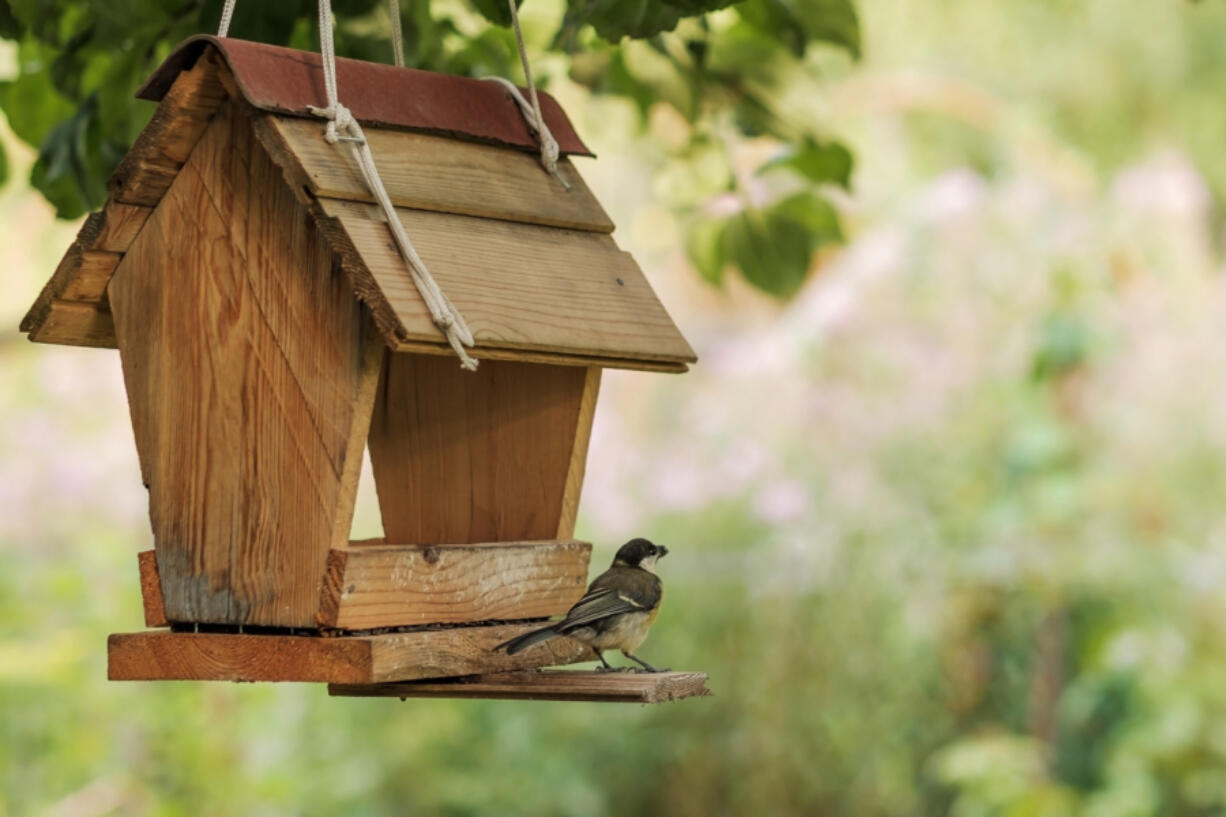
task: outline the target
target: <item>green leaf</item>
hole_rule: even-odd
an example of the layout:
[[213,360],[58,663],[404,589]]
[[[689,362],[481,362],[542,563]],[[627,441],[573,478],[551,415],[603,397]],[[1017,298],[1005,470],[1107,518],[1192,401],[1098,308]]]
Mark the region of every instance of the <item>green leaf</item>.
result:
[[21,27],[9,4],[8,0],[0,0],[0,38],[15,40],[20,38],[21,34]]
[[859,21],[852,0],[745,0],[736,7],[739,15],[746,23],[780,42],[795,56],[802,56],[809,42],[823,42],[845,49],[853,58],[859,58],[861,54]]
[[849,150],[840,143],[808,141],[789,154],[766,164],[758,172],[763,172],[777,168],[787,168],[815,183],[834,183],[846,189],[850,188],[850,177],[854,160]]
[[696,16],[727,7],[736,3],[739,0],[659,0],[662,2],[677,9],[686,17]]
[[74,218],[101,206],[105,199],[104,173],[102,167],[115,153],[103,147],[96,115],[97,110],[96,97],[90,97],[72,117],[54,128],[42,145],[38,158],[31,172],[31,182],[56,208],[59,218]]
[[7,154],[2,143],[0,143],[0,189],[4,186],[8,179],[9,173],[9,167],[7,158]]
[[574,25],[590,24],[599,36],[610,43],[616,43],[625,37],[644,39],[675,28],[683,15],[679,9],[657,0],[569,0],[564,25]]
[[[51,86],[48,67],[56,52],[28,39],[19,49],[18,59],[23,71],[16,79],[0,87],[0,106],[5,112],[9,125],[17,136],[28,144],[39,145],[57,125],[73,115],[76,106]],[[39,70],[28,71],[27,66],[36,66]]]
[[[512,23],[509,6],[506,0],[469,0],[470,5],[487,20],[496,25],[508,28]],[[522,6],[522,0],[516,0],[517,9]]]
[[808,192],[801,192],[788,197],[776,203],[771,209],[775,215],[791,220],[801,225],[809,232],[812,250],[829,244],[841,242],[844,238],[838,213],[828,201],[818,195]]
[[798,15],[808,37],[812,40],[824,42],[843,48],[853,57],[857,59],[861,56],[861,45],[858,15],[851,0],[797,0]]
[[690,228],[686,242],[687,255],[701,276],[716,287],[722,285],[727,260],[724,249],[726,221],[722,219],[696,221]]
[[1076,369],[1086,361],[1090,347],[1090,331],[1082,319],[1072,314],[1056,314],[1048,317],[1041,328],[1040,335],[1032,366],[1032,377],[1036,380],[1052,379]]
[[779,298],[788,298],[798,291],[808,274],[812,245],[809,231],[804,224],[771,210],[751,209],[730,218],[724,234],[723,249],[729,259],[753,286]]

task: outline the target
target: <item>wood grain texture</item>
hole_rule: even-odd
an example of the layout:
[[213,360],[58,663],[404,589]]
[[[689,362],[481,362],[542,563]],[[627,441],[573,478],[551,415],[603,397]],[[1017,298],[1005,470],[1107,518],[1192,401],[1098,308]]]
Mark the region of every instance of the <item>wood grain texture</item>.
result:
[[119,253],[91,250],[82,253],[81,262],[71,280],[67,282],[59,297],[61,300],[98,303],[104,300],[106,289],[114,270],[123,256]]
[[107,202],[102,212],[103,216],[102,228],[93,244],[92,249],[107,252],[122,253],[127,251],[152,212],[152,207],[127,204],[112,200]]
[[[557,167],[572,186],[569,191],[541,167],[538,157],[521,151],[413,132],[365,128],[366,137],[390,198],[398,206],[610,233],[615,227],[570,161],[562,157]],[[305,182],[315,196],[369,202],[374,201],[357,166],[354,151],[346,144],[328,145],[321,121],[275,116],[269,120],[300,165]]]
[[[150,208],[130,206],[111,201],[100,211],[89,215],[54,273],[23,320],[20,328],[35,341],[71,345],[113,347],[116,343],[105,301],[105,289],[119,260],[152,211]],[[64,309],[58,316],[51,313],[65,302],[79,302],[93,310],[67,308],[68,313],[77,316],[76,322],[64,318]],[[103,325],[92,319],[100,312],[107,312]],[[46,323],[59,320],[56,327],[48,327]]]
[[588,647],[568,638],[555,638],[512,656],[492,652],[492,647],[530,629],[533,625],[501,625],[484,627],[466,627],[370,636],[325,637],[218,633],[189,633],[161,630],[111,635],[108,640],[108,679],[113,680],[191,680],[313,682],[363,684],[499,672],[596,660]]
[[708,677],[705,673],[691,672],[632,673],[568,670],[548,670],[497,673],[449,679],[373,685],[329,685],[329,695],[350,697],[445,698],[554,701],[588,701],[592,702],[657,703],[712,695],[706,684]]
[[365,321],[355,397],[344,458],[340,475],[332,533],[330,542],[332,548],[345,548],[349,542],[361,474],[363,458],[384,358],[389,353],[379,334],[366,315]]
[[138,553],[139,574],[143,605],[144,620],[147,627],[167,627],[169,623],[166,617],[164,604],[156,561],[156,552],[151,550]]
[[559,540],[573,537],[577,518],[592,427],[600,388],[601,372],[600,367],[587,367],[583,390],[579,405],[578,416],[565,483],[558,527],[556,536]]
[[345,277],[334,267],[329,247],[272,162],[259,149],[241,109],[223,106],[117,269],[110,289],[142,472],[150,491],[150,508],[167,615],[172,621],[314,627],[320,585],[338,514],[350,512],[351,497],[342,486],[354,458],[361,457],[359,411],[372,326],[365,320]]
[[106,305],[52,300],[29,335],[31,341],[66,345],[103,348],[114,348],[116,343],[112,312]]
[[574,541],[435,546],[395,545],[366,545],[330,552],[321,601],[319,623],[324,627],[354,630],[433,624],[525,619],[564,614],[582,594],[586,585],[591,545]]
[[386,540],[424,544],[463,544],[552,540],[558,530],[587,369],[487,360],[474,374],[460,369],[454,359],[397,353],[388,355],[371,425],[369,448]]
[[[672,374],[679,374],[688,371],[688,365],[682,362],[652,361],[570,354],[563,354],[487,347],[480,350],[480,360],[513,361],[567,366],[613,368]],[[445,343],[432,343],[421,341],[398,341],[393,348],[397,352],[422,354],[455,358],[455,352]]]
[[[398,215],[427,267],[474,332],[477,358],[488,348],[554,353],[615,360],[637,360],[684,364],[695,360],[694,353],[662,306],[637,264],[605,234],[399,208]],[[394,340],[439,344],[443,342],[398,253],[385,224],[372,205],[321,198],[320,203],[327,215],[337,218],[399,322]]]
[[155,208],[174,180],[210,121],[228,94],[219,79],[221,69],[214,55],[205,55],[191,69],[180,73],[145,127],[108,182],[110,198],[121,203]]

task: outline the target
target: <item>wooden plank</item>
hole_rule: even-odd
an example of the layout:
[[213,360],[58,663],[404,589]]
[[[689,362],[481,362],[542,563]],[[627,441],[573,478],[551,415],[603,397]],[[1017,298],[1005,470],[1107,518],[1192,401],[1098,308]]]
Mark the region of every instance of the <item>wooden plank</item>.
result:
[[371,685],[331,684],[328,693],[333,696],[358,697],[440,698],[558,701],[619,702],[628,703],[658,703],[712,695],[706,685],[708,674],[695,672],[663,672],[657,673],[549,670],[496,673],[450,679]]
[[[497,360],[569,366],[612,368],[672,374],[685,373],[690,367],[682,362],[652,361],[528,351],[516,349],[487,348],[480,349],[479,360]],[[421,341],[398,341],[393,348],[395,352],[415,353],[455,358],[455,351],[440,337],[440,342],[432,343]]]
[[37,342],[104,348],[116,348],[116,339],[112,313],[105,305],[57,300],[53,300],[48,304],[37,325],[31,330],[30,339]]
[[58,298],[66,301],[99,302],[104,299],[106,288],[115,269],[122,257],[120,253],[91,250],[82,253],[80,265],[76,269],[76,273],[66,284]]
[[360,453],[362,390],[369,387],[368,342],[374,333],[344,276],[335,272],[330,248],[283,179],[280,169],[263,154],[240,110],[232,107],[219,112],[119,266],[109,288],[144,479],[150,490],[150,508],[167,615],[172,621],[314,628],[320,587],[337,520],[353,499],[343,484]]
[[389,353],[379,333],[371,323],[368,316],[364,316],[362,347],[355,398],[339,482],[330,547],[343,549],[349,542],[364,453],[384,358]]
[[[610,233],[615,226],[569,160],[562,157],[557,167],[571,185],[569,192],[540,166],[539,157],[521,151],[413,132],[365,128],[366,136],[387,192],[396,206]],[[323,122],[287,117],[270,117],[269,122],[299,166],[304,182],[315,196],[369,202],[374,200],[356,164],[356,151],[346,144],[329,145],[325,140]]]
[[108,182],[110,197],[117,202],[155,208],[176,177],[212,118],[227,97],[227,93],[219,78],[220,69],[214,55],[205,55],[191,69],[180,73],[143,130]]
[[592,426],[599,393],[602,370],[598,367],[589,367],[586,371],[584,386],[579,405],[578,418],[566,477],[559,522],[556,537],[560,539],[571,538],[574,534],[585,471]]
[[[603,358],[684,363],[697,359],[629,254],[619,251],[611,237],[603,234],[400,208],[398,214],[430,272],[467,321],[477,341],[476,356],[488,348],[542,352]],[[337,218],[396,318],[395,340],[439,344],[440,336],[374,206],[332,199],[320,199],[325,214]]]
[[138,553],[139,571],[145,623],[147,627],[155,628],[170,626],[166,618],[163,598],[156,561],[156,552],[151,550]]
[[396,353],[388,356],[370,430],[369,448],[386,539],[391,542],[466,544],[547,540],[556,538],[587,371],[581,368],[486,360],[475,373],[461,370],[453,359]]
[[152,211],[151,207],[128,204],[112,200],[107,202],[103,210],[103,224],[102,229],[90,249],[108,252],[119,253],[125,252],[135,239],[144,225]]
[[191,680],[313,682],[362,684],[507,671],[596,660],[589,648],[569,638],[554,638],[512,656],[492,651],[492,646],[531,629],[533,625],[516,624],[479,627],[464,627],[367,636],[332,637],[222,633],[192,633],[161,630],[111,635],[108,640],[108,679],[113,680]]
[[355,630],[443,623],[459,623],[536,618],[563,614],[581,597],[586,585],[591,545],[574,541],[433,546],[401,545],[369,545],[331,552],[322,593],[319,622],[324,627]]

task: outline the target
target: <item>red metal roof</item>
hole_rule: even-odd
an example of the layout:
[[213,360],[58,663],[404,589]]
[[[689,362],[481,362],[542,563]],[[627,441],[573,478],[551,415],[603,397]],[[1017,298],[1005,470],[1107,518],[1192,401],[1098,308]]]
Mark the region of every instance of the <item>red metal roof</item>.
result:
[[[339,99],[363,125],[424,131],[530,150],[540,149],[517,106],[504,88],[494,82],[342,58],[336,59]],[[137,92],[137,98],[157,101],[163,97],[179,73],[190,68],[207,48],[215,48],[230,68],[246,101],[256,108],[280,114],[310,116],[306,106],[326,106],[320,54],[241,40],[201,35],[184,41]],[[593,155],[579,138],[561,106],[549,94],[539,94],[543,115],[563,154]]]

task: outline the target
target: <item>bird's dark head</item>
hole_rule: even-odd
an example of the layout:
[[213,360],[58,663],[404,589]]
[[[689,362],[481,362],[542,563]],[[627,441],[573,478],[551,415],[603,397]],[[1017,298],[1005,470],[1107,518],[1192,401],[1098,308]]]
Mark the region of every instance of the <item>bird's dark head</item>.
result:
[[659,546],[644,538],[635,538],[623,545],[616,554],[613,564],[632,567],[639,567],[652,571],[659,557],[667,556],[668,550],[665,546]]

